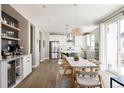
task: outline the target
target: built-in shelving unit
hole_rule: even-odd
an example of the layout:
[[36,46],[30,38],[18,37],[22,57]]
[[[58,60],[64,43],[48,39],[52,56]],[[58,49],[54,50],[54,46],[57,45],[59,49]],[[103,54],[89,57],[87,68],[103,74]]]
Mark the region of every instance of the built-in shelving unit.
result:
[[2,39],[12,40],[17,41],[21,40],[18,38],[14,38],[6,36],[2,36]]
[[[0,58],[1,62],[0,63],[0,88],[8,88],[6,87],[12,88],[16,86],[18,84],[31,73],[32,69],[32,64],[31,55],[26,55],[30,53],[30,26],[30,22],[17,12],[11,5],[5,4],[1,4],[0,7],[0,27]],[[19,48],[19,45],[21,49],[21,45],[23,48],[18,51],[17,48]],[[20,54],[26,54],[24,55],[18,55]]]
[[5,23],[1,22],[2,26],[2,28],[4,28],[9,30],[18,31],[22,31],[18,28]]
[[[2,52],[7,51],[9,52],[11,50],[8,50],[8,47],[9,45],[14,46],[18,45],[20,40],[19,35],[19,31],[20,33],[21,29],[19,29],[19,21],[13,17],[8,14],[7,12],[3,11],[2,10],[1,19],[2,17],[1,26],[1,37],[2,41],[1,39],[2,43]],[[4,56],[4,54],[1,55]]]
[[[2,45],[1,43],[2,51],[1,49],[2,53],[3,53],[6,51],[6,52],[11,53],[13,52],[9,50],[11,49],[7,47],[9,47],[9,46],[13,47],[17,47],[15,46],[18,45],[20,40],[19,35],[19,31],[20,33],[21,29],[19,29],[19,21],[14,17],[10,16],[10,14],[8,12],[4,11],[2,11],[1,16],[2,22],[0,22],[1,24],[1,37]],[[22,76],[21,73],[22,75],[22,66],[20,58],[18,59],[13,60],[9,62],[8,62],[11,68],[7,68],[7,78],[8,76],[7,81],[8,81],[7,83],[7,87],[13,87],[16,83],[20,81]],[[2,54],[3,57],[3,59],[5,54]]]

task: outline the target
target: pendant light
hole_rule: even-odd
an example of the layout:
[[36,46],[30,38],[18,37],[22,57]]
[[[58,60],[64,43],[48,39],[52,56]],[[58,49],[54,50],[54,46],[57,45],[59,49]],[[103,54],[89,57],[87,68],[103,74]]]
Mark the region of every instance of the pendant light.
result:
[[71,33],[68,33],[67,36],[67,42],[72,42],[73,44],[74,41],[72,36]]
[[[71,34],[73,36],[81,36],[82,35],[81,30],[81,28],[77,26],[78,27],[74,27],[76,28],[72,29]],[[75,18],[77,22],[77,24],[75,25],[79,25],[78,20],[78,16],[79,18],[78,13],[78,9],[79,5],[75,4],[74,5],[76,8],[75,12],[76,16],[76,18]]]
[[81,28],[77,27],[73,29],[72,30],[71,32],[72,36],[81,36],[82,35],[81,30]]

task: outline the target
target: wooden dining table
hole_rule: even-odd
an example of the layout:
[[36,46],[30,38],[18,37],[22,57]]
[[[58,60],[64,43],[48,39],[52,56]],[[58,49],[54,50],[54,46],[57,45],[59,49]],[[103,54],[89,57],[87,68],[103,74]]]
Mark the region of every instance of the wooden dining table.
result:
[[74,83],[76,79],[76,71],[82,69],[82,70],[88,68],[90,69],[99,67],[99,66],[87,60],[80,57],[79,56],[79,61],[74,61],[74,57],[67,57],[65,58],[66,60],[70,65],[73,71],[72,76],[73,76],[72,81],[74,87],[75,85],[75,83]]
[[80,57],[79,56],[79,61],[74,61],[74,58],[72,57],[66,57],[66,61],[69,63],[72,68],[95,68],[99,66],[91,62],[86,59],[84,59]]

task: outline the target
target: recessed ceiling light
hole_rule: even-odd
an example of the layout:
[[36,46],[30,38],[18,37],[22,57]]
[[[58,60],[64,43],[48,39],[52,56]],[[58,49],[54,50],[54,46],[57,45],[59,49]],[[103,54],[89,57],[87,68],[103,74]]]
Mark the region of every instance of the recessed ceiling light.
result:
[[74,4],[74,6],[77,6],[77,4]]
[[66,31],[68,28],[65,28]]
[[46,5],[42,5],[43,8],[47,8],[47,6]]
[[51,19],[48,19],[48,21],[51,21]]
[[79,6],[81,4],[74,4],[74,6]]
[[69,27],[69,25],[66,25],[66,27]]

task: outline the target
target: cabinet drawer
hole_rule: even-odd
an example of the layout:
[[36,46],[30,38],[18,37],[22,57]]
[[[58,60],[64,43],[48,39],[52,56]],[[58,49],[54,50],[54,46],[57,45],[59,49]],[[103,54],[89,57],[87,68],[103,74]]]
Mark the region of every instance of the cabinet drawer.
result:
[[31,55],[27,55],[23,57],[23,78],[24,78],[30,74],[32,70],[32,62]]
[[31,55],[27,55],[29,56],[24,56],[23,59],[25,61],[31,60]]

